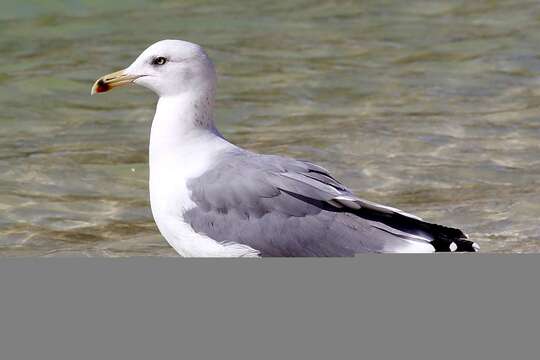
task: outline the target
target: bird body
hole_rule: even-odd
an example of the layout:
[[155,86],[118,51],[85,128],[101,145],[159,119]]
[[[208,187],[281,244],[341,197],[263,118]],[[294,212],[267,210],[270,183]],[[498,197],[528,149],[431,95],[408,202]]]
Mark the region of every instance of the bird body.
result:
[[255,154],[228,142],[214,126],[213,115],[216,75],[212,63],[200,46],[179,40],[163,40],[149,47],[125,70],[102,77],[94,85],[93,92],[103,92],[121,85],[136,83],[151,89],[160,95],[152,125],[149,150],[150,177],[149,182],[152,212],[160,232],[180,255],[202,257],[309,256],[353,256],[359,253],[462,251],[475,251],[479,248],[459,230],[425,222],[417,217],[396,209],[358,198],[325,169],[312,163],[274,155]]

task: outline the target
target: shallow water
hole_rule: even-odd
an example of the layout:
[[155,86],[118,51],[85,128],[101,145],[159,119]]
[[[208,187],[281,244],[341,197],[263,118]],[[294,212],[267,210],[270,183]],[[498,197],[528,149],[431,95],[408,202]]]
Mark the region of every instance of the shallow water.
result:
[[81,0],[44,2],[3,0],[0,13],[0,50],[3,62],[0,72],[0,213],[0,255],[94,256],[175,255],[154,226],[149,207],[147,188],[147,144],[155,97],[141,88],[122,89],[103,96],[88,96],[93,81],[101,75],[125,67],[149,44],[162,38],[180,38],[203,44],[216,63],[220,78],[216,123],[229,140],[253,150],[310,159],[328,168],[362,197],[396,206],[430,220],[464,229],[487,252],[540,252],[540,80],[540,3],[533,1],[362,1],[292,1],[276,3],[267,1],[212,2],[199,6],[196,1],[99,1]]

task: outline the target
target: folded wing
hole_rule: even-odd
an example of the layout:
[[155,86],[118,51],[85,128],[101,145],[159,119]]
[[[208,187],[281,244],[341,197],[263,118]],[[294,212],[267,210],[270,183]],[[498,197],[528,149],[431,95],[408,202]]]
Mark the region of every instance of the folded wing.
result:
[[459,230],[425,222],[417,217],[394,208],[378,204],[359,198],[321,167],[311,163],[277,156],[261,155],[241,151],[224,154],[213,168],[198,178],[190,180],[188,184],[195,207],[184,214],[184,218],[197,232],[206,234],[218,241],[242,243],[260,251],[262,256],[353,256],[358,253],[375,252],[424,252],[447,251],[476,251],[477,247]]

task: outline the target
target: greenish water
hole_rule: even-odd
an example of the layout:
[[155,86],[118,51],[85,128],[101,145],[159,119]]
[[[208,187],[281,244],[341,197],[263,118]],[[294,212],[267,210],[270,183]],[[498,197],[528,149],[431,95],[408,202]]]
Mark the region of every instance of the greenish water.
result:
[[402,208],[438,223],[461,227],[488,252],[540,252],[540,4],[536,1],[286,1],[199,2],[195,1],[28,1],[2,0],[0,7],[0,50],[3,59],[0,75],[0,255],[100,256],[175,255],[153,225],[147,192],[147,141],[156,98],[145,90],[132,87],[101,96],[88,96],[95,78],[128,65],[147,45],[164,38],[179,38],[203,44],[216,64],[220,78],[216,123],[231,141],[253,150],[310,159],[326,167],[364,198]]

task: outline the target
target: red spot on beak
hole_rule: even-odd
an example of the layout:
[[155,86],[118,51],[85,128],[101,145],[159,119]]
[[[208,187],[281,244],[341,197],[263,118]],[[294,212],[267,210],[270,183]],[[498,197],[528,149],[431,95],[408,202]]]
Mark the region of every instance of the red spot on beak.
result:
[[109,90],[110,90],[110,86],[102,80],[99,80],[97,84],[95,89],[96,93],[100,93],[105,92]]

